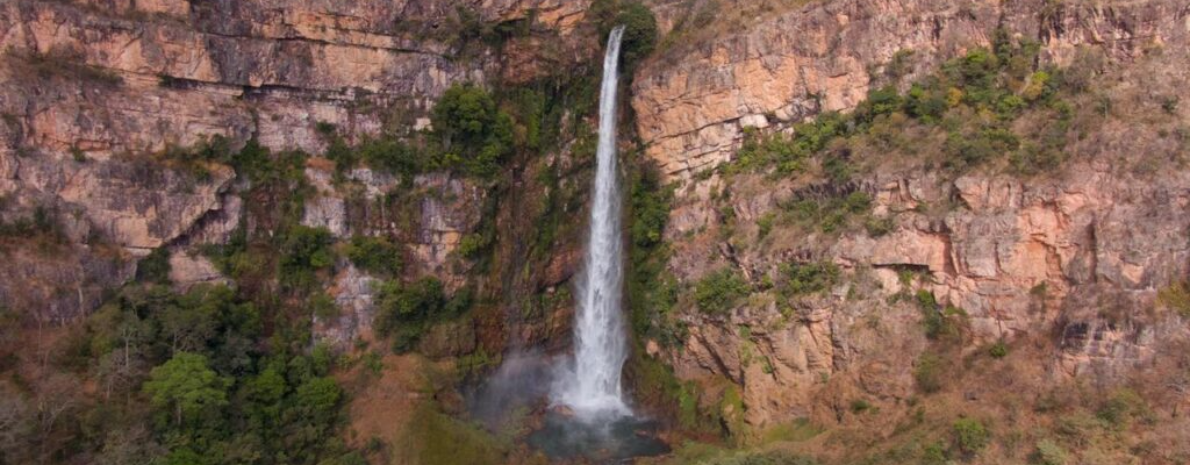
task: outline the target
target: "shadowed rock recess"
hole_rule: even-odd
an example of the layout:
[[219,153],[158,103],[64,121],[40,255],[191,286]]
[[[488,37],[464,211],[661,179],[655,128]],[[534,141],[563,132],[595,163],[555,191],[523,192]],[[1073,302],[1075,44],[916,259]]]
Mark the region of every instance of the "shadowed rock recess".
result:
[[[1175,0],[359,0],[9,0],[0,8],[0,463],[359,464],[640,463],[1173,464],[1190,462],[1190,15],[1190,5]],[[614,451],[594,429],[567,438],[570,411],[548,398],[554,367],[574,356],[577,285],[593,203],[603,46],[615,26],[624,26],[615,151],[623,214],[623,297],[621,321],[628,337],[621,392],[635,418],[614,433],[649,446]]]

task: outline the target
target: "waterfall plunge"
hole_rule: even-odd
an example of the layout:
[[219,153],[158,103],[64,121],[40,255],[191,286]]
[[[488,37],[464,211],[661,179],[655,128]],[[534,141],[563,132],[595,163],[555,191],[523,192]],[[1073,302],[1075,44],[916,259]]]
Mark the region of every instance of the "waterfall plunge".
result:
[[621,313],[622,283],[621,193],[617,174],[616,133],[616,97],[618,81],[617,71],[623,27],[619,26],[609,34],[604,62],[599,112],[599,136],[597,150],[597,168],[584,263],[577,285],[577,314],[575,324],[575,355],[568,373],[564,373],[554,390],[554,402],[570,407],[581,420],[631,415],[631,411],[624,401],[621,390],[621,370],[626,357],[626,336]]

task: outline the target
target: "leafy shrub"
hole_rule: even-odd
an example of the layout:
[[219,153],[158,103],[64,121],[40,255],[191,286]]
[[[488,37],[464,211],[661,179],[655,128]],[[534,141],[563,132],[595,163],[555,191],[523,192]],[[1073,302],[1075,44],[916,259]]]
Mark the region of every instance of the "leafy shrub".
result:
[[392,136],[381,136],[383,137],[365,139],[356,150],[359,152],[359,157],[372,168],[388,173],[401,175],[409,178],[424,171],[428,160],[420,156],[415,149],[406,143]]
[[877,89],[870,90],[865,101],[856,110],[857,117],[866,122],[870,122],[880,115],[887,115],[901,110],[904,103],[895,86],[890,85]]
[[1148,420],[1152,418],[1152,413],[1144,399],[1132,389],[1117,389],[1100,407],[1096,412],[1096,417],[1113,428],[1122,429],[1135,419]]
[[389,276],[399,274],[402,266],[401,254],[401,248],[384,237],[362,236],[354,236],[346,247],[346,254],[349,260],[357,267],[363,270]]
[[991,436],[982,422],[978,420],[970,418],[962,418],[955,421],[952,427],[956,447],[964,454],[970,456],[976,454],[987,446],[990,442]]
[[309,298],[308,304],[311,309],[313,314],[320,319],[327,320],[339,317],[339,308],[334,299],[323,292],[317,292]]
[[499,164],[513,151],[513,121],[510,115],[499,109],[494,98],[484,89],[468,83],[455,85],[448,89],[433,108],[431,115],[434,131],[442,152],[438,163],[442,168],[455,169],[479,177],[492,177],[499,168]]
[[978,165],[995,158],[1002,154],[1009,153],[1016,150],[1020,147],[1020,143],[1016,135],[1008,129],[996,127],[987,127],[971,131],[951,131],[948,135],[945,148],[948,154],[947,165],[952,168],[962,169]]
[[865,220],[864,225],[866,231],[871,237],[876,238],[886,235],[892,231],[895,227],[895,223],[892,217],[870,217]]
[[766,213],[757,220],[758,232],[758,238],[764,238],[770,233],[773,227],[776,216],[772,213]]
[[334,256],[331,246],[333,239],[330,232],[324,228],[315,228],[299,225],[288,230],[281,249],[280,271],[282,282],[296,288],[305,288],[312,284],[315,272],[330,267],[334,262]]
[[672,190],[661,186],[659,176],[656,171],[647,169],[642,172],[638,181],[638,186],[634,188],[631,196],[632,222],[630,232],[633,244],[638,247],[647,248],[656,246],[662,241],[665,227],[669,218],[670,206],[672,199]]
[[1184,317],[1190,317],[1190,285],[1184,282],[1177,282],[1159,290],[1158,293],[1158,301],[1162,306],[1172,309]]
[[1036,449],[1034,453],[1032,462],[1038,465],[1066,465],[1069,460],[1069,455],[1065,449],[1051,439],[1041,439],[1036,444]]
[[999,359],[1004,357],[1008,355],[1008,345],[1002,340],[1000,340],[995,343],[989,348],[988,352],[991,357]]
[[408,284],[395,280],[386,282],[380,285],[376,301],[378,312],[375,328],[380,335],[395,335],[393,348],[398,352],[409,351],[427,329],[433,324],[454,318],[462,314],[471,306],[471,294],[469,289],[462,289],[448,300],[442,282],[433,277],[425,277]]
[[146,283],[163,284],[169,284],[170,280],[169,275],[171,270],[169,260],[169,251],[164,247],[160,247],[151,251],[149,255],[139,261],[137,264],[136,276],[138,281]]
[[935,339],[941,333],[944,322],[943,316],[938,310],[938,304],[933,293],[926,290],[919,290],[916,294],[916,299],[917,305],[922,315],[922,322],[928,338]]
[[455,251],[458,255],[467,259],[474,259],[478,257],[482,251],[487,250],[492,243],[492,238],[487,234],[480,232],[465,235],[461,238],[458,246]]
[[922,354],[918,359],[914,371],[914,377],[918,388],[927,394],[937,392],[941,389],[945,373],[943,373],[945,366],[943,359],[936,354],[927,352]]
[[[21,217],[8,222],[0,220],[0,239],[30,239],[37,243],[40,250],[48,253],[67,243],[68,239],[57,219],[56,209],[52,209],[41,206],[37,206],[29,217]],[[0,240],[0,247],[4,246]]]
[[696,285],[694,297],[699,309],[705,313],[720,314],[730,311],[744,298],[750,293],[750,286],[733,268],[724,268],[709,274],[700,280]]
[[949,463],[947,459],[946,448],[944,442],[932,442],[923,446],[921,461],[922,465],[945,465]]
[[826,291],[838,281],[840,274],[838,267],[830,262],[821,261],[809,263],[788,263],[781,266],[782,275],[785,279],[784,288],[786,294],[792,296],[812,294]]
[[913,49],[901,49],[895,52],[890,62],[886,66],[884,71],[886,76],[894,80],[899,79],[912,71],[912,58],[915,53]]
[[1172,115],[1176,114],[1177,108],[1179,104],[1180,100],[1178,96],[1174,96],[1170,97],[1166,97],[1162,98],[1161,106],[1163,111],[1168,114]]
[[850,404],[850,410],[853,414],[857,414],[865,412],[872,409],[872,405],[864,399],[853,399]]
[[842,197],[836,196],[823,199],[804,199],[793,202],[785,206],[786,212],[786,218],[807,227],[816,227],[826,233],[833,233],[851,226],[853,220],[870,208],[871,198],[869,194],[860,191],[856,191]]
[[799,172],[805,169],[805,162],[811,155],[824,149],[831,140],[843,134],[846,130],[847,118],[835,112],[822,113],[812,122],[798,124],[794,126],[794,135],[790,136],[780,133],[764,134],[754,129],[746,129],[743,144],[737,154],[737,161],[726,168],[729,173],[739,171],[753,170],[767,166],[775,166],[777,174],[786,174]]

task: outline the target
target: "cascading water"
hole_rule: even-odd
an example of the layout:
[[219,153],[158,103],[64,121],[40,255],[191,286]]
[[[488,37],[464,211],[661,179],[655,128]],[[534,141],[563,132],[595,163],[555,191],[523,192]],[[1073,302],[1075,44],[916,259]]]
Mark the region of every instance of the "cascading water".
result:
[[616,133],[616,107],[618,79],[617,71],[623,26],[613,29],[609,35],[604,63],[600,98],[599,135],[597,150],[597,168],[584,266],[577,283],[577,315],[575,325],[575,350],[573,363],[555,386],[554,403],[569,406],[581,420],[632,415],[621,393],[621,370],[626,357],[626,337],[621,314],[622,282],[621,193],[617,174]]

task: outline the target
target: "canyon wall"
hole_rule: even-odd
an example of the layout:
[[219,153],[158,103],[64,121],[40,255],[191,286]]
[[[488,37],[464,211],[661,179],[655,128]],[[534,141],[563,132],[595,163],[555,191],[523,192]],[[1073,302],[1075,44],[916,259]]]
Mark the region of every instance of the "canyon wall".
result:
[[[1068,147],[1073,159],[1057,175],[1021,176],[986,170],[953,178],[944,168],[905,164],[902,159],[874,160],[871,170],[843,186],[798,177],[726,176],[718,169],[734,160],[747,131],[781,132],[825,112],[850,112],[875,89],[890,84],[902,90],[948,61],[978,47],[990,47],[997,28],[1040,44],[1039,65],[1067,66],[1080,51],[1095,50],[1108,60],[1106,98],[1157,105],[1157,95],[1184,95],[1190,11],[1178,2],[1031,2],[829,1],[760,18],[746,29],[662,51],[636,74],[632,102],[646,153],[676,185],[676,199],[666,236],[673,246],[667,269],[686,290],[716,270],[734,269],[759,288],[779,278],[781,264],[826,262],[839,266],[845,278],[824,296],[800,300],[787,309],[775,291],[759,291],[725,315],[707,315],[687,299],[678,299],[678,320],[689,332],[673,349],[653,352],[671,364],[680,378],[707,382],[725,378],[742,387],[747,423],[764,428],[806,416],[829,423],[840,421],[848,397],[872,398],[879,405],[900,405],[917,395],[913,374],[920,355],[929,348],[916,305],[901,298],[922,290],[965,313],[971,336],[962,352],[968,355],[997,341],[1043,340],[1054,345],[1034,356],[1049,383],[1084,375],[1098,383],[1119,382],[1152,365],[1173,342],[1187,338],[1186,318],[1158,303],[1158,292],[1182,281],[1187,271],[1187,177],[1176,162],[1145,172],[1141,160],[1181,160],[1187,148],[1158,127],[1185,125],[1187,110],[1180,107],[1161,125],[1109,123]],[[888,232],[846,231],[834,234],[770,226],[792,201],[829,198],[831,191],[868,193],[874,214],[891,222]],[[907,69],[890,78],[889,65],[899,57],[912,57]]]
[[[681,298],[674,316],[689,330],[677,345],[650,349],[684,381],[727,380],[742,387],[746,421],[759,429],[803,417],[836,421],[850,394],[859,393],[882,405],[902,405],[914,396],[913,366],[931,343],[921,330],[921,313],[907,296],[922,290],[967,314],[969,354],[998,341],[1047,341],[1034,359],[1050,380],[1082,376],[1107,383],[1148,368],[1170,343],[1187,337],[1186,318],[1159,303],[1158,293],[1182,281],[1187,272],[1190,178],[1179,164],[1187,149],[1161,129],[1186,122],[1190,107],[1184,103],[1157,124],[1146,114],[1125,114],[1072,144],[1072,159],[1055,175],[1019,176],[984,169],[952,177],[938,167],[877,160],[876,168],[841,185],[750,174],[727,177],[719,170],[734,160],[749,128],[777,133],[826,112],[851,112],[876,88],[891,84],[903,90],[951,58],[991,44],[997,27],[1040,44],[1039,65],[1068,65],[1087,48],[1103,52],[1109,101],[1140,102],[1185,94],[1190,7],[1171,0],[1108,2],[889,0],[839,0],[792,5],[751,19],[745,28],[710,26],[696,35],[681,26],[703,2],[650,1],[665,36],[652,56],[637,65],[631,89],[632,119],[646,155],[677,188],[665,236],[670,249],[666,270],[686,293],[711,271],[731,267],[759,288],[786,263],[829,262],[846,277],[824,294],[784,308],[765,290],[723,315],[704,314]],[[599,42],[580,22],[591,2],[558,0],[467,1],[480,23],[532,22],[532,33],[489,47],[459,24],[453,1],[46,1],[16,0],[0,4],[0,141],[0,219],[8,223],[49,214],[64,238],[42,247],[36,238],[5,238],[0,300],[31,323],[64,324],[78,320],[136,274],[137,260],[166,247],[177,286],[226,279],[200,251],[204,245],[227,243],[253,203],[242,196],[252,183],[215,162],[189,166],[164,154],[223,135],[237,148],[253,138],[274,151],[299,150],[318,156],[329,148],[319,123],[332,124],[349,143],[386,132],[404,135],[427,127],[430,106],[455,82],[526,83],[589,61]],[[419,174],[412,182],[416,197],[385,197],[401,180],[361,167],[336,180],[332,161],[312,157],[302,172],[314,191],[305,198],[300,223],[328,229],[340,241],[356,235],[392,235],[410,250],[410,274],[438,275],[453,291],[475,270],[455,268],[450,255],[490,214],[502,238],[495,246],[499,262],[484,272],[485,285],[509,291],[471,326],[446,327],[427,338],[426,350],[445,356],[540,342],[564,351],[568,332],[568,281],[578,262],[577,240],[546,244],[547,257],[529,264],[508,258],[530,255],[548,189],[535,173],[547,164],[567,173],[560,216],[572,240],[587,186],[575,141],[563,141],[560,152],[524,165],[501,191],[443,173]],[[815,199],[829,191],[867,193],[873,214],[893,225],[882,235],[854,229],[835,234],[779,227],[762,238],[757,223],[792,200]],[[342,312],[332,318],[313,317],[315,332],[342,349],[371,334],[375,278],[344,262],[332,278],[329,292]],[[893,78],[887,69],[900,52],[913,51],[908,70]],[[539,295],[551,312],[520,306],[512,294]],[[506,196],[495,213],[482,209],[496,195]]]

